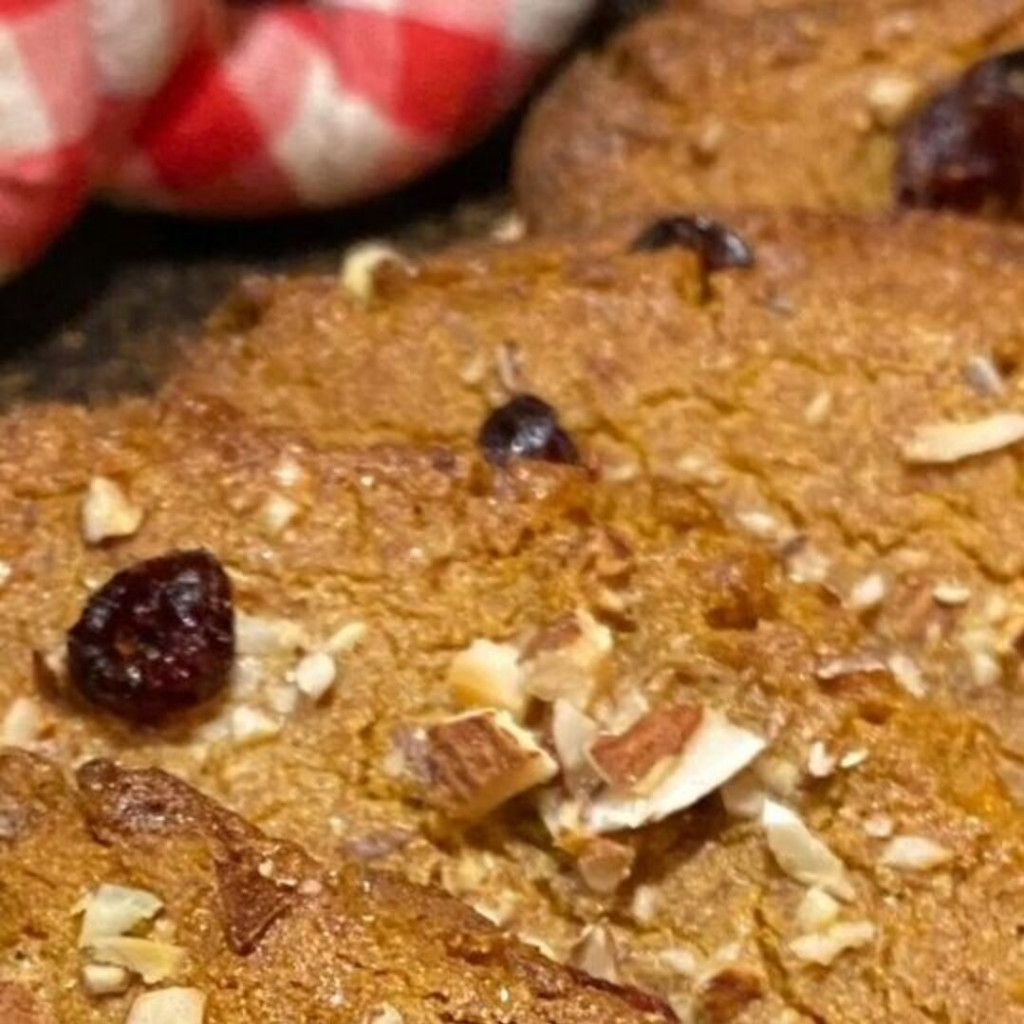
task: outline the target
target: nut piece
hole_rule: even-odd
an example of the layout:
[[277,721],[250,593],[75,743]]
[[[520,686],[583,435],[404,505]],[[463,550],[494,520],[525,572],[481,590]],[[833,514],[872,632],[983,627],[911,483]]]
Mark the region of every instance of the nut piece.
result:
[[403,1024],[404,1018],[400,1012],[390,1003],[384,1003],[367,1016],[366,1020],[367,1024]]
[[586,928],[570,954],[570,964],[592,976],[611,983],[619,983],[619,972],[617,948],[612,934],[605,926],[595,925]]
[[597,837],[587,841],[577,860],[577,868],[582,879],[592,891],[605,895],[613,893],[630,875],[635,859],[635,850],[631,847],[603,837]]
[[617,790],[641,793],[650,792],[672,759],[678,757],[700,724],[702,713],[699,707],[685,704],[651,711],[622,734],[600,736],[589,748],[589,760],[603,780]]
[[750,968],[735,965],[724,968],[705,981],[698,992],[696,1020],[708,1024],[727,1024],[742,1013],[748,1004],[762,997],[764,986],[764,980]]
[[513,212],[504,215],[491,226],[489,234],[492,240],[502,243],[513,243],[521,240],[526,236],[527,230],[526,222],[520,214]]
[[920,426],[903,446],[902,455],[910,464],[947,464],[1014,445],[1024,438],[1024,413],[1006,412],[971,422],[951,422]]
[[826,682],[830,682],[857,675],[883,673],[888,670],[887,662],[871,654],[853,654],[843,657],[831,658],[823,662],[817,667],[815,674],[818,679]]
[[527,731],[519,727],[506,711],[483,710],[464,714],[432,725],[426,731],[428,773],[435,800],[453,814],[466,819],[478,818],[518,794],[549,781],[558,774],[558,765]]
[[888,591],[888,584],[882,573],[874,572],[857,581],[851,589],[846,601],[847,607],[856,612],[866,612],[877,608],[884,600]]
[[117,936],[92,939],[86,949],[90,957],[97,963],[123,967],[140,976],[145,984],[150,985],[165,981],[179,973],[184,965],[186,957],[185,950],[178,946],[154,940],[127,936]]
[[82,970],[82,985],[89,994],[95,996],[114,995],[123,994],[131,984],[131,976],[128,970],[120,966],[97,964],[85,964]]
[[796,910],[796,922],[801,931],[806,933],[819,932],[831,926],[838,919],[840,911],[840,905],[835,899],[822,889],[812,887],[805,894]]
[[525,710],[526,696],[523,687],[523,670],[519,662],[519,651],[512,644],[495,642],[485,639],[477,639],[455,656],[449,668],[448,680],[457,701],[466,708],[491,707],[503,708],[518,718]]
[[799,937],[790,944],[791,951],[801,960],[823,966],[830,966],[843,952],[870,944],[876,937],[876,927],[868,921],[856,921],[854,922],[837,922],[824,930]]
[[231,738],[238,744],[256,744],[271,738],[280,732],[281,724],[261,710],[244,705],[240,705],[231,710],[230,717]]
[[525,671],[525,688],[531,695],[548,702],[561,698],[568,700],[581,710],[585,710],[597,686],[601,669],[613,649],[614,641],[611,631],[586,611],[579,611],[538,631],[521,655]]
[[880,839],[888,838],[892,835],[894,828],[894,824],[892,818],[887,815],[877,813],[870,816],[863,821],[863,828],[865,833],[871,838]]
[[987,355],[981,355],[968,358],[963,370],[964,377],[970,387],[977,393],[985,397],[996,397],[1002,395],[1005,391],[1006,385],[1002,375],[991,357]]
[[597,733],[598,728],[597,723],[566,700],[559,699],[553,703],[551,719],[551,736],[556,755],[566,776],[572,781],[573,777],[590,772],[587,752]]
[[752,769],[741,772],[721,787],[720,794],[726,812],[731,816],[739,819],[756,820],[761,817],[766,796],[764,785]]
[[830,753],[823,741],[814,741],[809,750],[807,760],[807,771],[813,778],[822,779],[832,774],[838,762],[836,756]]
[[763,739],[729,721],[726,716],[716,711],[704,710],[697,728],[689,738],[680,754],[671,761],[652,790],[644,795],[625,794],[609,789],[594,800],[587,810],[586,823],[593,832],[598,833],[637,828],[646,823],[658,821],[690,806],[725,783],[753,761],[764,749],[765,743]]
[[370,240],[352,246],[345,254],[340,271],[340,283],[343,291],[361,304],[366,304],[372,300],[376,292],[377,276],[383,266],[390,265],[409,270],[412,266],[395,248],[384,242],[375,240]]
[[236,651],[238,655],[258,657],[285,656],[294,654],[297,650],[305,645],[307,639],[305,631],[299,624],[285,619],[277,619],[251,615],[236,610],[235,621]]
[[204,1018],[206,997],[200,990],[193,988],[171,987],[152,992],[143,993],[135,999],[124,1024],[202,1024]]
[[327,641],[323,646],[324,650],[333,655],[345,654],[355,648],[366,634],[368,627],[363,621],[352,621],[341,626]]
[[145,890],[117,885],[103,884],[80,901],[74,912],[83,912],[83,917],[78,942],[79,948],[90,946],[96,939],[126,935],[154,918],[164,906],[157,896]]
[[143,518],[143,511],[131,502],[121,487],[114,481],[101,476],[91,478],[82,506],[82,534],[88,544],[98,544],[107,539],[131,536],[139,529]]
[[855,892],[846,875],[845,865],[822,840],[812,834],[798,815],[788,808],[766,798],[761,820],[769,848],[782,871],[801,884],[820,888],[843,900],[853,899]]
[[0,724],[0,745],[28,747],[38,741],[46,725],[46,720],[42,709],[36,700],[26,697],[19,697],[11,703]]
[[307,697],[314,701],[320,701],[331,688],[336,678],[336,665],[332,656],[322,650],[304,655],[294,670],[294,682],[298,689]]
[[897,652],[890,655],[887,661],[887,665],[895,681],[908,693],[914,697],[921,698],[927,695],[928,687],[921,669],[911,657],[901,652]]
[[948,581],[937,584],[932,591],[933,599],[939,604],[946,607],[957,607],[968,603],[971,597],[971,589],[963,584]]
[[907,835],[892,838],[883,851],[879,861],[880,865],[903,871],[929,871],[941,866],[952,860],[954,855],[952,851],[928,837]]
[[915,104],[921,92],[921,85],[919,81],[907,75],[899,73],[890,73],[878,77],[869,85],[866,95],[868,108],[874,122],[878,127],[886,129],[894,128],[906,118]]
[[273,536],[280,534],[291,524],[301,511],[301,507],[294,501],[286,496],[274,492],[267,497],[259,509],[260,520],[265,530]]

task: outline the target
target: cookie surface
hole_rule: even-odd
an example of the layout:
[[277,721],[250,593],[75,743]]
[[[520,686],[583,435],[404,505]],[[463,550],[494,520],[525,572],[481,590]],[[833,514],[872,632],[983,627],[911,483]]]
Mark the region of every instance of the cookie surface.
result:
[[[920,462],[921,427],[1012,416],[1021,240],[1015,232],[941,219],[852,225],[839,219],[752,217],[648,233],[688,242],[630,252],[631,233],[570,247],[551,242],[457,252],[410,268],[388,264],[355,296],[330,279],[256,283],[217,320],[209,339],[160,400],[91,411],[41,406],[2,420],[0,679],[4,739],[71,766],[99,757],[171,771],[260,827],[331,865],[355,860],[442,886],[505,928],[606,982],[631,981],[700,1020],[720,1021],[1013,1020],[1019,1018],[1020,812],[1006,787],[1015,777],[1017,449],[1005,418],[975,454],[958,431],[923,436],[947,462]],[[227,689],[199,707],[143,724],[89,704],[63,662],[66,632],[107,579],[147,558],[199,547],[212,553],[232,580],[236,655]],[[544,398],[527,409],[541,424],[539,459],[497,459],[477,447],[482,425],[521,391]],[[291,933],[252,905],[255,951],[224,953],[225,971],[262,970],[261,944]],[[62,845],[53,835],[27,853],[15,834],[10,871],[27,880]],[[75,989],[60,997],[100,1021],[111,1004]],[[97,875],[74,885],[135,884],[168,901],[161,882]],[[197,875],[163,852],[137,870]],[[69,984],[78,963],[62,946],[46,958]],[[978,653],[996,662],[998,679],[975,678]],[[9,933],[10,966],[26,938],[20,922]],[[755,254],[752,269],[742,264],[729,230]],[[0,821],[31,819],[34,798]],[[51,876],[79,879],[55,854]]]
[[697,256],[685,247],[630,253],[634,227],[615,239],[575,244],[543,242],[443,257],[381,280],[379,293],[369,305],[347,297],[329,280],[273,286],[256,324],[228,324],[178,385],[187,393],[214,395],[267,425],[294,424],[321,444],[406,439],[449,445],[474,437],[490,410],[516,392],[531,392],[550,402],[588,460],[625,490],[650,477],[693,487],[729,527],[768,546],[793,575],[823,589],[860,616],[914,691],[951,692],[998,727],[1015,750],[1019,747],[1020,660],[1016,645],[1021,589],[1018,421],[1020,344],[1016,312],[1024,279],[1024,241],[1015,228],[909,214],[857,222],[838,217],[730,217],[725,223],[751,245],[755,267],[711,272],[709,297]]
[[[724,1021],[909,1019],[1018,1020],[1020,815],[999,778],[999,746],[966,716],[911,699],[865,651],[864,628],[817,589],[793,582],[758,544],[732,534],[689,487],[669,480],[606,484],[581,467],[523,463],[493,472],[465,447],[317,448],[284,432],[255,430],[221,408],[185,408],[127,407],[90,415],[45,409],[3,425],[11,457],[33,450],[40,476],[7,496],[11,573],[2,595],[4,697],[31,701],[39,729],[21,742],[66,764],[99,754],[170,769],[287,840],[302,840],[337,872],[327,874],[287,842],[266,839],[165,775],[87,764],[72,796],[51,770],[16,754],[0,758],[0,891],[5,907],[0,974],[6,995],[67,1022],[121,1020],[126,1000],[170,984],[206,994],[209,1021],[294,1019],[296,1003],[315,1018],[361,1021],[383,1002],[411,1020],[429,1020],[439,998],[447,1008],[511,994],[526,1020],[542,1004],[546,1020],[649,1011],[571,980],[436,897],[350,865],[367,862],[441,884],[499,923],[607,982],[630,980],[702,1019]],[[217,554],[233,579],[238,653],[232,685],[219,702],[144,729],[88,706],[73,691],[53,653],[97,582],[146,556],[198,544]],[[445,771],[438,729],[489,711],[455,685],[453,663],[482,640],[516,654],[534,703],[513,712],[538,745],[564,757],[566,736],[551,714],[568,702],[606,738],[601,770],[646,763],[628,737],[671,737],[672,710],[689,709],[668,765],[702,735],[699,775],[732,782],[660,821],[645,820],[647,788],[623,799],[587,773],[552,784],[549,771],[513,801],[464,817],[463,793],[504,784],[483,751]],[[75,905],[107,883],[155,895],[169,924],[139,937],[185,948],[186,962],[124,997],[90,994],[75,972],[111,947],[75,951]],[[95,545],[81,539],[81,506],[96,470],[110,475],[145,514],[133,535]],[[300,663],[313,652],[331,652],[339,676],[315,699],[300,686]],[[264,512],[268,496],[288,494],[299,510],[283,531]],[[366,631],[352,643],[330,641],[359,622]],[[709,746],[704,724],[730,738],[725,748]],[[749,754],[733,764],[732,746],[755,738]],[[47,671],[29,672],[34,649]]]
[[[178,780],[157,770],[130,772],[100,760],[81,767],[73,787],[50,765],[25,753],[0,751],[0,807],[5,825],[0,845],[0,898],[4,906],[4,930],[0,940],[0,1003],[7,1021],[30,1024],[121,1021],[125,1019],[194,1020],[180,1005],[143,1017],[145,1002],[170,998],[205,1006],[205,1021],[235,1023],[377,1019],[423,1022],[445,1019],[445,1013],[467,1013],[486,1018],[580,1022],[597,1018],[640,1022],[666,1018],[656,1001],[639,993],[619,993],[549,963],[534,951],[507,938],[458,902],[386,874],[367,872],[354,864],[322,866],[292,844],[271,839]],[[118,991],[90,992],[99,962],[138,957],[142,948],[149,953],[147,986],[134,977]],[[116,894],[149,904],[127,939],[97,913]]]
[[[608,982],[630,980],[709,1021],[884,1019],[892,1011],[909,1020],[1016,1019],[1019,813],[1000,782],[998,745],[967,718],[909,698],[867,649],[864,627],[816,588],[792,582],[761,545],[733,534],[690,486],[666,479],[605,483],[585,468],[524,462],[493,471],[467,445],[350,448],[254,428],[216,404],[129,406],[91,414],[42,409],[3,423],[8,453],[23,466],[31,451],[39,476],[6,481],[10,575],[3,591],[3,690],[7,701],[29,700],[39,720],[23,743],[66,764],[99,755],[171,769],[285,840],[302,841],[330,866],[367,862],[441,884],[507,928]],[[343,867],[329,877],[286,842],[266,840],[164,776],[87,765],[74,798],[45,769],[10,755],[0,762],[6,993],[32,991],[38,1009],[68,1021],[121,1020],[123,997],[95,996],[73,982],[85,953],[75,953],[74,905],[104,883],[140,889],[160,899],[189,960],[162,982],[207,993],[208,1021],[292,1018],[295,1000],[327,1019],[362,1020],[382,999],[413,1020],[428,1020],[438,990],[451,1006],[480,997],[451,958],[468,957],[478,984],[522,989],[527,1017],[550,984],[568,1019],[637,1009],[572,983],[515,946],[500,945],[516,963],[494,962],[491,934],[435,897]],[[142,729],[80,700],[54,655],[91,590],[117,569],[158,553],[198,545],[214,552],[233,578],[238,652],[232,684],[220,701]],[[453,662],[481,640],[515,653],[534,703],[511,712],[542,750],[566,740],[551,713],[568,702],[606,738],[601,764],[645,764],[629,737],[671,735],[671,709],[690,709],[667,765],[701,739],[700,776],[743,783],[653,821],[642,789],[626,801],[591,776],[551,785],[548,771],[503,805],[485,750],[447,771],[437,730],[490,711],[454,684]],[[136,531],[118,540],[84,541],[81,506],[96,472],[105,473],[143,513]],[[337,679],[315,697],[301,687],[300,663],[317,651],[335,658]],[[289,495],[297,510],[286,528],[265,511],[269,497]],[[322,1008],[347,957],[345,1004]],[[467,821],[463,789],[473,798],[493,801]],[[754,738],[749,754],[733,764],[731,749]]]
[[805,209],[877,210],[891,205],[896,188],[892,177],[901,125],[978,60],[1019,46],[1024,39],[1024,6],[1011,0],[916,2],[720,3],[674,2],[621,33],[599,54],[581,56],[539,100],[524,129],[516,161],[515,188],[519,204],[535,227],[569,231],[624,214],[652,215],[671,209],[778,207]]

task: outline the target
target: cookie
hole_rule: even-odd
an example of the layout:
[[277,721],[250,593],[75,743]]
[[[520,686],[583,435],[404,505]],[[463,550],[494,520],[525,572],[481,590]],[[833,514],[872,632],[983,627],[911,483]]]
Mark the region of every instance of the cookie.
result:
[[[260,312],[226,317],[176,386],[231,403],[249,418],[277,427],[292,424],[322,445],[412,438],[447,445],[475,437],[488,415],[520,392],[539,396],[553,407],[587,463],[626,492],[653,478],[694,488],[731,529],[767,546],[787,571],[860,617],[915,694],[952,692],[1019,746],[1021,561],[1019,555],[1019,336],[1017,324],[1024,238],[1009,227],[919,215],[858,221],[832,216],[732,216],[704,232],[709,249],[700,252],[698,224],[670,219],[590,242],[546,241],[442,256],[413,267],[382,266],[373,300],[359,299],[327,279],[267,284]],[[715,266],[740,259],[745,249],[754,266]]]
[[672,209],[775,207],[872,211],[898,203],[1012,214],[1019,213],[1018,104],[1012,83],[1014,62],[998,61],[968,73],[980,61],[1014,50],[1024,41],[1024,6],[1006,0],[921,2],[725,4],[674,2],[620,33],[601,51],[579,57],[536,103],[519,141],[514,178],[517,200],[534,227],[569,231],[625,214],[648,216]]
[[[795,581],[760,542],[737,534],[688,483],[653,476],[609,481],[584,464],[516,457],[494,467],[469,443],[346,446],[252,425],[222,406],[185,399],[85,413],[64,408],[28,410],[1,424],[12,465],[35,466],[4,481],[8,575],[1,597],[5,737],[61,764],[80,764],[77,793],[68,793],[56,771],[23,754],[0,758],[0,890],[4,904],[2,997],[44,1020],[120,1020],[137,1001],[169,989],[181,1016],[205,998],[206,1019],[290,1019],[296,1011],[358,1022],[379,1013],[428,1021],[461,1005],[571,1019],[655,1013],[666,999],[680,1016],[712,1021],[928,1019],[1017,1020],[1020,812],[1007,793],[1000,744],[966,714],[906,694],[862,623],[819,588]],[[110,658],[136,659],[151,638],[112,582],[198,548],[231,580],[233,667],[218,696],[139,719],[137,703],[97,705],[77,674],[67,631],[104,600],[124,614]],[[410,881],[439,884],[502,928],[593,979],[567,974]],[[190,621],[204,613],[194,559],[175,578],[174,603]],[[277,840],[219,810],[185,783],[217,797]],[[592,986],[636,984],[648,999]],[[581,463],[593,453],[583,430],[575,436]],[[177,659],[178,626],[161,656]],[[365,873],[390,867],[408,881]]]
[[0,809],[2,816],[0,892],[6,913],[0,944],[0,1004],[6,1021],[28,1024],[122,1021],[191,1022],[322,1020],[436,1021],[451,1013],[487,1014],[513,1020],[664,1020],[671,1013],[644,993],[616,990],[544,960],[537,952],[502,935],[476,914],[444,895],[350,863],[321,865],[293,844],[273,840],[178,780],[158,770],[126,771],[102,760],[83,765],[71,786],[52,765],[22,752],[0,752]]
[[[34,762],[5,759],[3,871],[9,956],[45,972],[9,976],[64,1020],[88,1012],[121,1019],[111,971],[89,972],[92,993],[70,984],[86,955],[75,952],[75,906],[106,883],[156,896],[176,929],[162,944],[185,947],[192,972],[165,950],[98,942],[98,953],[152,986],[207,995],[211,1015],[275,1012],[283,987],[313,1007],[336,996],[336,959],[360,951],[339,1012],[359,1021],[382,999],[403,1016],[424,1016],[425,990],[471,1000],[446,955],[491,970],[493,933],[466,939],[438,898],[342,866],[333,882],[285,842],[300,840],[329,864],[386,865],[419,882],[437,882],[507,929],[606,983],[629,981],[706,1020],[770,1020],[789,1010],[839,1020],[898,1012],[924,1020],[937,1001],[953,1019],[1014,1019],[1016,810],[1004,791],[998,745],[969,719],[906,696],[858,621],[817,588],[794,582],[760,544],[735,534],[689,485],[668,479],[603,480],[584,465],[514,457],[494,468],[468,443],[351,448],[252,426],[217,404],[182,401],[85,413],[61,408],[26,411],[2,424],[11,464],[38,471],[8,476],[3,654],[7,738],[68,764],[102,755],[172,770],[286,841],[266,840],[163,775],[87,765],[75,798]],[[97,706],[76,675],[66,631],[126,573],[198,546],[230,577],[235,661],[219,697],[139,721],[136,706]],[[110,656],[134,657],[148,636],[127,621]],[[329,926],[336,912],[361,923],[354,932]],[[340,908],[309,885],[338,886]]]

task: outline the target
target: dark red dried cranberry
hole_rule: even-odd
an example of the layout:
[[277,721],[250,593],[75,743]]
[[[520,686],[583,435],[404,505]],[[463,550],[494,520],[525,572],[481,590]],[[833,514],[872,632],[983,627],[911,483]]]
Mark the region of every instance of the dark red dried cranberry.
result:
[[740,236],[717,221],[702,215],[677,215],[662,218],[653,222],[634,239],[630,249],[635,252],[656,251],[671,247],[682,247],[696,252],[708,273],[720,270],[734,268],[746,269],[754,265],[754,255],[752,249]]
[[234,655],[234,619],[231,582],[217,559],[205,550],[177,552],[143,561],[118,573],[91,595],[81,616],[68,635],[68,668],[72,685],[88,700],[123,717],[149,721],[198,704],[217,694],[227,682]]
[[902,205],[975,211],[1007,212],[1018,206],[1024,187],[1024,49],[992,57],[973,66],[956,84],[941,92],[905,123],[898,138],[899,149],[894,182],[897,201]]
[[492,412],[484,423],[478,436],[478,442],[486,458],[493,464],[504,465],[512,458],[524,458],[577,465],[580,460],[576,445],[559,424],[557,415],[552,406],[536,396],[525,394],[517,396]]

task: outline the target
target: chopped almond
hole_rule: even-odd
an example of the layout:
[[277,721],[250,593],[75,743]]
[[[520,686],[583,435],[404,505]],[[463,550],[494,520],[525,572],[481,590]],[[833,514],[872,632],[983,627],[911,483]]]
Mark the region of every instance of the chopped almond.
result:
[[29,747],[38,741],[47,725],[47,719],[41,706],[37,701],[29,697],[19,697],[12,702],[0,722],[0,745]]
[[927,694],[928,688],[921,669],[911,657],[901,652],[896,652],[888,658],[887,665],[895,681],[910,695],[919,698],[923,697]]
[[692,705],[679,705],[651,711],[622,734],[600,736],[589,748],[589,758],[598,774],[612,787],[621,791],[648,792],[657,781],[658,769],[680,754],[700,723],[702,714],[701,709]]
[[620,977],[619,973],[618,954],[613,935],[606,927],[599,925],[587,927],[571,952],[570,959],[572,965],[592,976],[611,983],[618,983]]
[[887,664],[879,657],[869,654],[855,654],[847,656],[828,659],[818,666],[815,673],[818,679],[829,682],[857,675],[884,673],[888,670]]
[[879,127],[885,129],[892,129],[898,126],[908,115],[920,97],[922,89],[922,83],[914,77],[899,72],[884,74],[874,79],[868,86],[866,93],[867,105],[873,122]]
[[230,728],[232,739],[239,744],[256,744],[267,740],[278,734],[281,728],[281,724],[269,715],[257,708],[253,708],[245,705],[239,705],[231,710],[230,717]]
[[184,965],[186,957],[185,950],[178,946],[154,940],[121,935],[94,939],[88,943],[87,952],[94,962],[123,967],[140,976],[145,984],[150,985],[165,981],[179,973]]
[[258,513],[261,523],[266,531],[273,536],[280,534],[291,524],[301,511],[301,507],[294,501],[286,496],[275,492],[268,495],[260,508]]
[[403,272],[408,273],[412,270],[411,264],[400,252],[386,242],[375,240],[368,240],[352,246],[345,254],[340,271],[339,279],[342,290],[360,305],[368,304],[376,295],[379,283],[378,278],[385,267],[397,268]]
[[75,911],[84,913],[79,938],[79,947],[90,946],[96,939],[128,934],[143,924],[152,920],[163,907],[162,901],[155,895],[145,890],[117,885],[102,884],[81,901]]
[[90,995],[99,996],[123,994],[131,985],[131,976],[128,970],[120,966],[100,964],[86,964],[82,970],[82,984],[84,988]]
[[577,868],[581,877],[590,889],[597,893],[606,895],[614,892],[630,875],[636,856],[633,847],[602,837],[597,837],[587,841],[577,860]]
[[367,1016],[367,1024],[403,1024],[404,1019],[401,1013],[392,1005],[388,1003],[384,1003]]
[[905,461],[914,464],[948,464],[1015,445],[1024,438],[1024,414],[1017,412],[1004,412],[970,422],[951,422],[926,425],[918,427],[909,441],[904,444],[902,452]]
[[293,678],[296,686],[306,697],[315,702],[321,700],[328,692],[335,682],[337,669],[334,658],[327,651],[315,651],[305,655],[298,663],[293,672]]
[[306,636],[304,629],[296,623],[288,620],[249,615],[239,611],[235,615],[236,644],[237,654],[264,658],[266,657],[290,655],[306,644]]
[[698,1020],[712,1024],[728,1024],[742,1013],[749,1003],[762,997],[764,990],[764,980],[751,969],[738,965],[731,965],[720,970],[703,983],[698,993]]
[[741,772],[721,787],[720,794],[726,812],[734,818],[755,820],[761,817],[766,796],[765,787],[754,771],[748,770]]
[[542,700],[552,702],[559,698],[568,700],[580,709],[585,709],[597,688],[602,667],[614,647],[612,632],[587,612],[580,611],[538,631],[523,651],[522,661],[525,672],[524,684],[528,693]]
[[926,836],[903,835],[892,838],[881,854],[880,861],[882,865],[896,870],[912,872],[921,871],[929,871],[944,865],[954,858],[952,851]]
[[131,502],[121,487],[114,481],[101,476],[91,478],[82,507],[82,532],[87,544],[98,544],[105,540],[130,536],[138,531],[143,519],[143,510]]
[[139,995],[134,1001],[124,1024],[202,1024],[205,1012],[206,997],[199,989],[172,987]]
[[831,926],[838,919],[840,911],[840,904],[823,889],[812,887],[805,894],[797,908],[796,915],[796,921],[802,932],[808,933],[821,931]]
[[551,721],[551,735],[556,755],[564,772],[570,777],[578,775],[588,769],[587,750],[597,734],[597,723],[568,701],[559,699],[553,703]]
[[829,752],[825,744],[821,741],[814,741],[809,750],[807,760],[807,771],[814,778],[823,779],[832,774],[838,763],[837,757]]
[[558,774],[558,765],[527,731],[519,727],[507,712],[486,710],[462,715],[432,725],[426,731],[428,773],[435,800],[457,816],[470,819],[479,817],[520,793],[551,780]]
[[519,662],[520,655],[517,648],[507,643],[498,643],[485,639],[477,639],[454,657],[449,668],[448,680],[457,701],[465,708],[494,707],[505,709],[519,718],[525,708],[526,696],[523,686],[523,670]]
[[874,941],[876,934],[876,927],[868,921],[855,921],[853,922],[836,922],[824,930],[801,936],[790,944],[791,951],[801,960],[821,966],[829,966],[844,952],[867,945]]
[[766,800],[762,814],[762,822],[768,845],[779,867],[790,877],[804,885],[822,889],[841,899],[852,900],[854,893],[843,863],[821,839],[812,834],[799,816],[792,810],[771,800]]
[[594,800],[586,810],[586,824],[595,834],[637,828],[647,823],[661,820],[692,805],[727,782],[751,763],[765,748],[765,740],[732,723],[720,712],[705,710],[696,730],[650,792],[643,795],[624,794],[610,789]]
[[351,621],[338,628],[322,647],[328,654],[337,655],[347,653],[357,646],[365,636],[368,630],[366,623],[359,621]]

